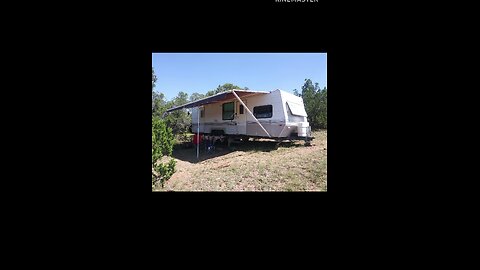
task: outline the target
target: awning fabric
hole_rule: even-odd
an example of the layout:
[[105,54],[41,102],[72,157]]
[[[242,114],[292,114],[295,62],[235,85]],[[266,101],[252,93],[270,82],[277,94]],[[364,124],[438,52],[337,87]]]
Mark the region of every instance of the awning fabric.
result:
[[235,91],[236,94],[241,98],[243,97],[256,95],[261,94],[266,94],[270,92],[261,91],[239,90],[231,90],[229,91],[223,92],[212,96],[195,101],[179,106],[170,108],[166,112],[170,112],[181,109],[188,108],[196,107],[208,104],[220,102],[232,99],[236,99],[232,92]]

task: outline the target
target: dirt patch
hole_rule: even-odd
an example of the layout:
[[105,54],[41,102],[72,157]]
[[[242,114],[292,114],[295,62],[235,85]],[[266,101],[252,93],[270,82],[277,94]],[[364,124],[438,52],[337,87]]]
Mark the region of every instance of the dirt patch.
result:
[[176,171],[161,190],[188,191],[327,191],[327,130],[312,132],[316,139],[312,141],[312,146],[305,146],[303,141],[291,143],[282,143],[278,145],[276,143],[259,141],[236,145],[234,151],[221,148],[213,153],[207,153],[201,151],[200,159],[196,159],[196,149],[178,149],[174,155],[177,162]]

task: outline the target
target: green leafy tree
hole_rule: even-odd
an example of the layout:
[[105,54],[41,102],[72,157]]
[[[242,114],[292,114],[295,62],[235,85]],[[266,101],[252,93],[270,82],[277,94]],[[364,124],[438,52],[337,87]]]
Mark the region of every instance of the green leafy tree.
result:
[[190,97],[190,102],[191,102],[204,98],[205,96],[204,94],[200,94],[200,93],[195,92],[191,94]]
[[[165,117],[165,121],[168,127],[172,129],[173,134],[177,135],[181,140],[186,140],[186,134],[191,124],[191,116],[184,110],[177,110],[170,113]],[[187,93],[181,91],[172,101],[168,102],[166,107],[170,108],[182,105],[189,102],[189,97]]]
[[159,181],[164,188],[164,182],[168,180],[175,171],[175,161],[172,157],[167,163],[162,163],[160,159],[164,156],[171,156],[173,148],[173,135],[171,129],[166,126],[165,122],[158,117],[154,116],[152,119],[152,189]]
[[233,84],[229,83],[225,83],[224,85],[220,85],[215,89],[207,92],[206,95],[206,96],[210,96],[223,92],[235,89],[244,90],[248,89],[248,87],[243,88]]
[[297,89],[294,89],[293,91],[294,95],[301,97],[302,97],[301,93],[299,93]]
[[316,110],[315,105],[316,107],[315,94],[315,88],[311,80],[309,79],[305,79],[305,83],[302,87],[302,91],[301,95],[303,99],[305,108],[308,116],[308,120],[310,124],[311,123],[312,127],[315,127],[316,125],[313,120],[314,120],[314,116],[316,115]]
[[154,90],[155,86],[155,82],[157,81],[156,75],[155,75],[153,67],[152,68],[152,114],[154,114],[155,108],[156,99],[158,99],[158,92],[157,94]]
[[211,91],[207,91],[207,93],[205,95],[206,97],[215,95],[215,90],[209,90]]
[[327,129],[327,89],[325,88],[321,90],[318,83],[313,84],[310,79],[305,79],[305,83],[302,87],[302,92],[300,93],[294,88],[294,94],[303,98],[305,109],[307,113],[307,119],[314,130],[320,128]]
[[152,116],[162,116],[162,114],[166,111],[167,107],[167,102],[165,101],[165,97],[163,93],[159,93],[154,90],[154,89],[156,85],[157,79],[152,66]]
[[152,92],[156,85],[155,84],[155,83],[157,80],[157,78],[154,72],[154,68],[152,66]]
[[313,113],[313,122],[315,127],[318,128],[326,129],[327,127],[327,90],[326,88],[322,89],[323,90],[318,89],[315,94],[315,109]]
[[154,91],[152,91],[152,116],[162,116],[162,114],[166,111],[167,107],[167,102],[165,101],[164,94],[162,93],[158,93]]
[[158,93],[154,90],[157,79],[152,66],[152,190],[159,181],[164,187],[164,182],[170,178],[175,171],[175,161],[172,157],[168,163],[163,163],[159,160],[164,156],[171,156],[173,148],[173,135],[171,130],[167,127],[165,122],[159,117],[166,109],[166,104],[163,93]]

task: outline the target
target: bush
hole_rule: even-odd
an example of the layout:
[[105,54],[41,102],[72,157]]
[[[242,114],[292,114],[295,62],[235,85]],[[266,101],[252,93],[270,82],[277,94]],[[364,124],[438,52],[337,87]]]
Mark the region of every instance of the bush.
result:
[[176,163],[175,159],[172,158],[168,163],[158,163],[153,165],[153,169],[156,174],[156,175],[152,173],[152,189],[156,184],[156,183],[160,182],[163,189],[164,185],[165,181],[166,181],[172,176],[175,171],[175,167]]
[[152,189],[159,181],[164,187],[164,182],[170,178],[175,171],[175,165],[176,163],[174,159],[170,159],[169,162],[164,164],[158,161],[164,156],[171,156],[173,148],[174,141],[174,137],[171,129],[166,126],[165,122],[158,117],[152,117]]

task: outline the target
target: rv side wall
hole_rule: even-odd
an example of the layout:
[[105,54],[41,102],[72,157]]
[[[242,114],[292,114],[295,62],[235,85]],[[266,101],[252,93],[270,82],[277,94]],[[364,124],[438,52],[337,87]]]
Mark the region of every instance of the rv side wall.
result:
[[[255,96],[247,98],[247,105],[249,109],[253,112],[255,107],[259,106],[268,105],[272,105],[272,117],[268,118],[257,118],[258,120],[272,137],[278,137],[284,126],[285,120],[285,116],[284,112],[282,108],[282,101],[281,96],[279,91],[272,91],[271,93],[263,95]],[[257,124],[255,120],[247,111],[246,119],[247,125],[246,129],[247,135],[256,136],[268,136],[262,128]]]
[[[267,94],[248,97],[242,99],[246,104],[250,111],[254,112],[254,106],[272,105],[272,117],[268,118],[257,118],[270,135],[275,138],[282,137],[287,137],[294,133],[298,133],[299,136],[305,136],[303,130],[307,130],[308,124],[306,117],[293,115],[290,113],[286,103],[290,101],[303,105],[303,99],[294,95],[280,90],[276,90]],[[268,136],[256,122],[254,118],[244,109],[244,117],[239,115],[239,104],[236,99],[219,103],[204,105],[204,117],[200,117],[200,133],[212,133],[212,130],[222,130],[226,135],[232,135]],[[222,104],[235,101],[235,116],[233,120],[222,120]],[[196,131],[197,123],[197,108],[192,109],[192,129]],[[239,121],[246,121],[246,134],[240,134],[237,125]]]
[[300,97],[294,95],[287,92],[282,91],[281,94],[282,94],[283,106],[285,113],[287,121],[287,126],[290,126],[290,133],[297,133],[298,136],[305,137],[307,136],[307,132],[309,125],[308,121],[306,116],[293,115],[287,104],[289,101],[300,105],[304,107],[303,99]]

